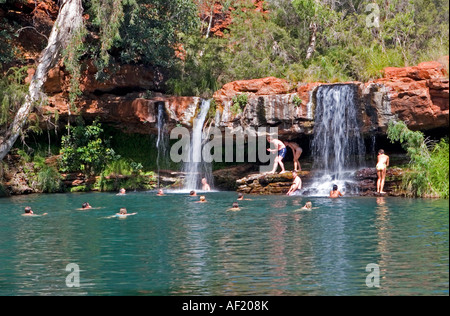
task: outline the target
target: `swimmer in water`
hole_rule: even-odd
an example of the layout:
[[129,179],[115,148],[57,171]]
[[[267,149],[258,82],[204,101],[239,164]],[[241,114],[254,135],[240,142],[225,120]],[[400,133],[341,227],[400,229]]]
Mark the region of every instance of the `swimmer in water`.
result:
[[312,210],[312,202],[308,201],[301,209],[302,210]]
[[43,216],[48,214],[46,213],[41,214],[43,215],[34,214],[34,212],[32,210],[30,206],[26,206],[28,207],[25,207],[24,212],[22,215],[23,216]]
[[127,213],[127,209],[125,208],[120,208],[119,213],[117,213],[114,215],[107,217],[108,218],[118,217],[121,218],[126,218],[127,216],[131,216],[137,214],[136,212],[134,213]]
[[239,204],[237,202],[233,202],[232,206],[229,210],[228,208],[228,211],[240,211]]
[[121,188],[119,191],[120,192],[115,195],[126,195],[126,191],[125,188]]
[[159,189],[157,194],[155,195],[160,196],[164,196],[165,195],[162,189]]
[[337,185],[333,185],[333,189],[330,193],[329,197],[332,198],[339,198],[337,197],[341,196],[345,195],[338,190],[338,186]]
[[238,193],[238,197],[237,200],[240,201],[244,200],[251,201],[251,199],[244,199],[244,197],[243,193]]
[[80,208],[84,210],[87,209],[92,209],[92,205],[91,207],[90,204],[88,202],[84,202],[82,205],[82,208]]
[[206,203],[207,201],[206,202],[206,197],[204,196],[200,196],[200,200],[195,203]]
[[316,209],[319,207],[314,207],[312,206],[312,202],[310,201],[308,201],[303,207],[295,211],[311,211],[312,209]]

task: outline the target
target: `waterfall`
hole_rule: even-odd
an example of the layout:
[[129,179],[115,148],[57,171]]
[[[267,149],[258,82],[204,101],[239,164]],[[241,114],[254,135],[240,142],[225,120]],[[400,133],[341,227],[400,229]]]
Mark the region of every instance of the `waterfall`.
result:
[[201,178],[205,177],[212,188],[213,177],[212,177],[211,164],[203,161],[202,154],[203,143],[205,136],[203,132],[203,129],[206,117],[210,107],[211,100],[202,100],[200,112],[196,118],[194,119],[191,137],[189,155],[189,161],[184,164],[183,170],[186,174],[185,184],[183,189],[188,191],[193,190],[197,190],[200,188]]
[[337,84],[335,85],[323,85],[318,87],[316,94],[316,103],[314,121],[314,136],[312,142],[312,156],[314,160],[313,167],[316,181],[311,186],[313,192],[307,192],[319,195],[328,195],[333,184],[337,184],[341,191],[346,188],[347,192],[353,190],[351,184],[353,182],[352,177],[355,169],[363,164],[364,160],[365,149],[363,140],[359,126],[357,99],[357,86],[350,84]]
[[157,154],[157,173],[158,171],[157,181],[158,189],[160,186],[160,171],[161,165],[165,166],[168,158],[169,140],[169,136],[166,123],[166,115],[165,106],[164,102],[157,102],[157,126],[158,132],[156,144]]

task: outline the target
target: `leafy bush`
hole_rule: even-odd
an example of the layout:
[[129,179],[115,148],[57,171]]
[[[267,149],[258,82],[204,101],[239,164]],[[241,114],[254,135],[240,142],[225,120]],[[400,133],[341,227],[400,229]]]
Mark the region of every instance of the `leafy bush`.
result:
[[390,121],[388,127],[388,138],[393,142],[398,141],[406,151],[411,160],[409,165],[410,169],[404,173],[402,183],[403,188],[408,196],[433,197],[449,198],[449,145],[448,138],[441,139],[439,143],[432,143],[426,140],[422,132],[409,130],[405,123],[401,121],[398,122]]
[[85,126],[83,122],[78,122],[78,125],[74,127],[68,127],[68,134],[63,136],[61,141],[60,160],[60,170],[64,172],[82,171],[89,176],[101,172],[108,162],[112,161],[119,158],[115,153],[113,149],[109,147],[109,140],[105,140],[102,138],[103,134],[103,130],[97,118],[91,125]]
[[136,175],[140,173],[142,171],[143,167],[141,163],[137,163],[131,160],[125,159],[119,159],[111,162],[107,165],[102,173],[105,176],[113,176],[126,175],[124,176]]
[[222,40],[213,38],[205,39],[198,35],[189,36],[185,35],[179,38],[184,41],[183,49],[184,57],[176,63],[172,71],[172,77],[166,82],[170,93],[183,96],[199,96],[205,98],[210,98],[214,92],[219,89],[219,84],[218,79],[224,68],[224,62],[219,56],[223,53],[224,49]]
[[38,171],[37,175],[38,187],[42,192],[51,193],[56,192],[60,192],[62,183],[61,180],[61,176],[56,168],[49,166],[44,166]]
[[21,156],[24,161],[32,162],[34,166],[34,170],[28,173],[28,176],[33,179],[36,184],[35,186],[41,191],[47,193],[62,192],[62,178],[56,167],[51,165],[47,164],[44,157],[38,154],[36,154],[32,157],[19,150],[18,152],[21,152]]
[[156,187],[156,177],[154,172],[149,172],[145,173],[141,170],[143,169],[142,164],[134,162],[133,160],[123,158],[111,162],[107,165],[95,184],[96,188],[101,191],[116,191],[122,188],[134,190],[139,189],[144,189],[148,190]]
[[429,173],[429,179],[433,189],[440,197],[449,199],[449,141],[447,137],[435,145],[431,152],[430,163],[428,171]]

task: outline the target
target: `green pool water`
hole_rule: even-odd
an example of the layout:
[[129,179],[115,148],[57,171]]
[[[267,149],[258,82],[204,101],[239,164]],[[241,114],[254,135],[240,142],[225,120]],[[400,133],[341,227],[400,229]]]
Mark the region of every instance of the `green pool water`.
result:
[[[159,198],[152,192],[135,192],[123,196],[107,193],[58,194],[21,196],[0,199],[0,295],[269,295],[449,295],[449,200],[345,197],[340,199],[274,196],[247,196],[248,200],[240,202],[241,212],[226,212],[236,197],[235,192],[218,192],[206,194],[208,202],[203,204],[195,203],[198,199],[181,194],[169,194]],[[79,286],[68,287],[68,275],[74,271],[65,269],[71,262],[79,267]],[[368,287],[366,282],[374,270],[365,270],[372,263],[379,268],[379,286]],[[125,206],[128,211],[139,213],[124,219],[109,217]],[[41,217],[21,217],[26,205],[31,206],[36,214],[49,213]],[[295,211],[310,200],[316,208],[311,211]],[[96,209],[85,211],[77,210],[86,200]]]

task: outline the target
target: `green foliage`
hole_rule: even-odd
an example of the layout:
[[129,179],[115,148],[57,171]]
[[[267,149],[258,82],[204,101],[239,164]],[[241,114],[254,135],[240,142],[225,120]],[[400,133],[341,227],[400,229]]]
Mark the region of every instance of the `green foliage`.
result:
[[432,150],[430,160],[429,177],[430,181],[433,185],[434,192],[437,192],[440,197],[449,199],[449,142],[448,138],[439,140],[441,141],[436,144]]
[[61,192],[62,183],[61,180],[61,176],[56,168],[51,166],[44,165],[40,169],[37,174],[38,187],[41,191],[46,193]]
[[107,165],[95,184],[95,188],[101,191],[116,191],[122,188],[134,190],[144,189],[147,190],[155,188],[156,184],[156,176],[154,172],[142,172],[143,167],[142,164],[136,162],[130,159],[123,159],[123,158],[111,162]]
[[0,79],[0,99],[1,103],[0,108],[0,126],[5,127],[5,128],[13,121],[15,113],[16,113],[20,106],[24,103],[26,94],[28,90],[28,86],[23,84],[23,81],[27,74],[27,67],[18,68],[16,67],[11,67],[8,71],[4,77]]
[[[11,44],[13,40],[10,34],[10,31],[6,29],[1,29],[2,28],[4,27],[0,21],[0,38],[2,38],[2,41],[0,41],[0,64],[3,65],[10,62],[14,60],[16,53],[15,49],[14,48]],[[8,29],[9,25],[5,25]]]
[[233,22],[230,27],[230,32],[225,37],[227,48],[222,57],[225,64],[224,72],[222,74],[222,81],[227,82],[235,80],[258,78],[270,76],[281,77],[285,77],[284,73],[289,69],[291,64],[299,61],[298,41],[291,38],[286,30],[278,25],[268,16],[254,10],[254,4],[250,1],[243,1],[235,4],[236,9],[230,14]]
[[113,45],[121,40],[119,30],[123,21],[124,21],[125,15],[124,11],[126,5],[132,7],[130,11],[131,17],[129,22],[133,23],[136,10],[138,9],[136,1],[130,0],[91,0],[89,11],[93,14],[92,25],[99,27],[99,35],[101,43],[99,49],[99,59],[96,61],[102,71],[104,67],[109,65],[110,56],[109,51],[113,46]]
[[216,116],[217,110],[217,105],[215,99],[212,99],[210,102],[210,107],[206,116],[206,121],[214,120]]
[[118,176],[123,175],[128,176],[133,175],[137,175],[142,171],[143,167],[141,163],[137,163],[132,160],[126,159],[120,158],[122,159],[115,160],[111,162],[107,165],[102,173],[105,176]]
[[305,21],[309,25],[312,21],[318,24],[323,28],[330,24],[335,18],[338,13],[338,11],[333,10],[327,3],[326,1],[308,0],[293,0],[292,5],[296,13],[301,20]]
[[237,95],[233,96],[232,101],[233,103],[231,107],[230,107],[232,114],[236,115],[242,113],[244,109],[248,102],[248,94],[244,93],[240,94],[235,94]]
[[[105,127],[106,133],[111,139],[111,146],[120,157],[125,159],[139,163],[143,166],[142,170],[145,172],[157,169],[157,164],[156,136],[157,135],[130,134],[121,132],[114,129]],[[176,170],[180,168],[180,164],[174,163],[169,159],[166,161],[160,161],[160,167],[169,169]]]
[[[186,52],[185,59],[179,62],[173,76],[167,84],[172,94],[210,96],[216,88],[230,81],[274,76],[296,82],[320,81],[325,82],[340,82],[352,80],[365,81],[381,77],[384,67],[400,67],[410,65],[448,55],[448,1],[436,0],[394,0],[389,2],[378,0],[353,0],[347,1],[319,0],[268,0],[268,14],[256,11],[253,2],[248,0],[230,3],[234,9],[230,12],[232,23],[221,38],[211,36],[207,38],[200,32],[195,35],[185,35],[179,38]],[[305,60],[311,34],[309,27],[312,22],[318,26],[317,31],[316,47],[311,59]],[[378,4],[380,18],[378,27],[368,25],[367,20],[372,11],[366,11],[366,6],[372,3]]]
[[[0,141],[2,140],[2,136],[8,135],[8,130],[14,119],[17,112],[25,101],[28,91],[28,84],[24,84],[25,77],[26,79],[28,67],[11,67],[6,73],[4,77],[0,79]],[[32,120],[28,120],[27,124],[23,127],[21,141],[25,143],[26,136],[29,131],[39,134],[43,132],[40,126],[40,115],[35,115]]]
[[75,102],[77,98],[83,93],[80,88],[81,70],[81,66],[80,61],[82,57],[85,53],[85,49],[83,41],[84,37],[87,35],[87,31],[83,25],[75,33],[67,45],[63,52],[64,60],[64,64],[66,69],[70,74],[69,97],[69,101],[72,111],[76,111]]
[[403,121],[390,121],[388,127],[387,136],[392,142],[397,141],[401,143],[402,147],[406,150],[408,155],[411,159],[411,162],[417,164],[423,164],[427,162],[430,156],[425,140],[423,133],[416,131],[411,131],[406,125]]
[[409,165],[410,169],[403,176],[403,189],[407,192],[406,194],[411,196],[434,197],[449,198],[449,144],[448,139],[442,139],[438,144],[428,144],[422,133],[417,131],[412,131],[408,129],[405,123],[401,121],[397,122],[391,121],[388,127],[388,138],[393,142],[398,141],[406,151],[411,160]]
[[97,118],[91,125],[86,126],[80,121],[76,127],[68,127],[69,133],[63,136],[61,141],[60,160],[60,170],[64,172],[82,171],[87,175],[97,174],[102,171],[106,164],[111,161],[118,158],[113,149],[109,147],[109,140],[103,138],[103,130]]
[[218,57],[224,49],[222,40],[216,39],[206,39],[200,36],[193,35],[189,36],[183,34],[180,38],[184,43],[183,45],[184,55],[183,59],[178,60],[177,64],[173,67],[173,75],[167,82],[167,87],[172,94],[179,95],[198,96],[206,98],[211,97],[213,93],[219,89],[218,78],[225,67],[222,59]]
[[86,5],[86,10],[92,17],[92,26],[97,29],[99,35],[100,43],[91,48],[94,56],[98,56],[96,63],[99,69],[99,77],[104,68],[109,65],[111,57],[117,58],[124,63],[141,63],[157,66],[168,67],[172,65],[175,59],[174,48],[177,43],[177,33],[188,33],[198,25],[197,8],[191,0],[174,0],[170,1],[160,0],[90,0]]
[[86,192],[90,191],[90,188],[88,186],[84,185],[78,185],[80,186],[75,186],[70,188],[70,192],[72,193],[79,192]]
[[292,101],[296,107],[300,106],[302,102],[301,98],[297,95],[295,95],[292,100]]

